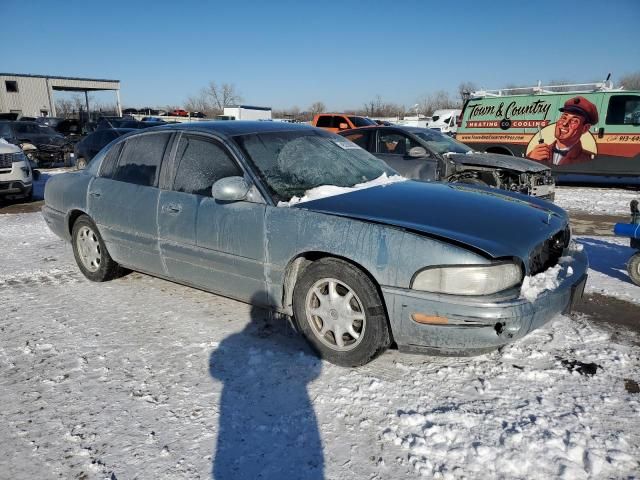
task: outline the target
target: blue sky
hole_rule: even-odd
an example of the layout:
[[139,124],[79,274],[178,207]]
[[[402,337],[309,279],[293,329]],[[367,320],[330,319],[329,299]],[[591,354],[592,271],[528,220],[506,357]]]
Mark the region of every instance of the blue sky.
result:
[[527,84],[564,78],[580,82],[602,79],[611,71],[615,80],[624,74],[640,70],[640,0],[580,1],[463,1],[439,2],[415,1],[236,1],[232,2],[178,1],[69,1],[3,0],[0,45],[4,45],[0,70],[5,72],[120,79],[124,106],[179,105],[211,81],[234,83],[246,103],[278,108],[295,106],[304,109],[315,101],[322,101],[330,109],[358,108],[379,94],[386,101],[412,106],[420,97],[441,89],[454,93],[459,83],[466,80],[489,89],[510,83]]

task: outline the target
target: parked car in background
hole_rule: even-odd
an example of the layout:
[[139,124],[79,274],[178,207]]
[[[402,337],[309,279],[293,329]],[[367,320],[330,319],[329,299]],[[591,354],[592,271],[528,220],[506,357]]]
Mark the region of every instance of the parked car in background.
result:
[[21,147],[30,161],[37,167],[49,165],[58,162],[63,162],[68,165],[70,158],[70,154],[73,150],[73,146],[71,142],[63,136],[51,128],[34,122],[13,121],[0,121],[0,136],[9,142]]
[[[106,281],[130,268],[292,315],[298,328],[322,358],[347,366],[363,365],[394,342],[400,349],[443,354],[468,354],[485,352],[516,340],[571,307],[585,285],[587,265],[585,252],[571,246],[568,214],[554,204],[531,197],[475,186],[407,181],[387,165],[343,137],[298,123],[237,121],[179,124],[128,134],[100,152],[86,170],[52,177],[46,184],[43,215],[51,230],[71,243],[79,269],[91,281]],[[538,273],[550,278],[546,290],[528,291],[525,279]]]
[[427,124],[427,128],[434,129],[446,134],[454,136],[457,130],[458,120],[461,114],[461,109],[441,109],[433,112],[431,119]]
[[175,109],[167,113],[167,116],[172,116],[187,117],[189,114],[189,112],[183,109]]
[[312,126],[318,127],[335,133],[343,130],[369,126],[374,126],[378,124],[374,121],[366,117],[351,115],[332,113],[323,113],[315,115],[312,121]]
[[[139,110],[135,108],[127,108],[123,110],[122,109],[122,114],[125,115],[134,115],[139,113]],[[144,113],[143,111],[142,113]]]
[[40,125],[47,126],[64,136],[70,141],[74,143],[80,139],[83,133],[82,124],[79,119],[68,119],[57,117],[38,117],[35,121]]
[[195,111],[197,112],[190,112],[189,115],[190,117],[195,118],[206,118],[206,116],[204,113]]
[[1,138],[0,139],[0,199],[7,199],[22,198],[30,200],[33,195],[33,177],[31,168],[29,162],[20,147],[12,144]]
[[340,134],[376,156],[407,178],[423,181],[442,181],[487,186],[535,196],[550,200],[554,200],[555,190],[555,183],[549,167],[530,160],[504,155],[475,152],[471,148],[436,130],[395,125],[396,126],[380,126],[341,131]]
[[79,169],[84,169],[87,165],[99,151],[115,139],[126,134],[136,130],[133,128],[112,128],[98,130],[90,134],[85,137],[75,145],[74,150],[76,161],[76,167]]

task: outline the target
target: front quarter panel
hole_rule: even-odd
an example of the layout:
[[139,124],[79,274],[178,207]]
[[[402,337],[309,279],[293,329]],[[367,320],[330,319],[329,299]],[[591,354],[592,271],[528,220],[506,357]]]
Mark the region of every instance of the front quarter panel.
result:
[[302,206],[290,208],[267,207],[266,216],[266,275],[271,295],[276,299],[282,299],[284,279],[287,267],[297,257],[309,252],[318,252],[346,259],[359,265],[371,275],[378,285],[408,288],[412,277],[419,270],[429,265],[444,264],[487,263],[487,259],[479,255],[449,243],[429,238],[386,225],[306,210]]

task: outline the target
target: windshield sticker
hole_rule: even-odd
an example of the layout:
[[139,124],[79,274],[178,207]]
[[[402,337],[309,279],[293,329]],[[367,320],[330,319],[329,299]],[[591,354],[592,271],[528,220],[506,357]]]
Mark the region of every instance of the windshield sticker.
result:
[[340,147],[345,150],[356,149],[361,149],[361,147],[354,143],[349,141],[334,141],[334,143]]

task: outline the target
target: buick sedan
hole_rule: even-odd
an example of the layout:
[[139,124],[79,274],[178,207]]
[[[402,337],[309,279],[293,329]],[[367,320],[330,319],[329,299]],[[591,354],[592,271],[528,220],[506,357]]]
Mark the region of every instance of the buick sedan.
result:
[[131,269],[289,314],[318,355],[341,366],[363,365],[393,344],[401,350],[460,355],[483,353],[512,342],[569,309],[585,285],[587,256],[571,242],[567,214],[559,207],[540,199],[481,186],[406,181],[379,159],[340,136],[308,126],[282,123],[232,121],[173,125],[133,132],[117,139],[98,153],[85,170],[53,177],[46,185],[43,216],[54,233],[71,242],[79,269],[90,281],[108,281]]

